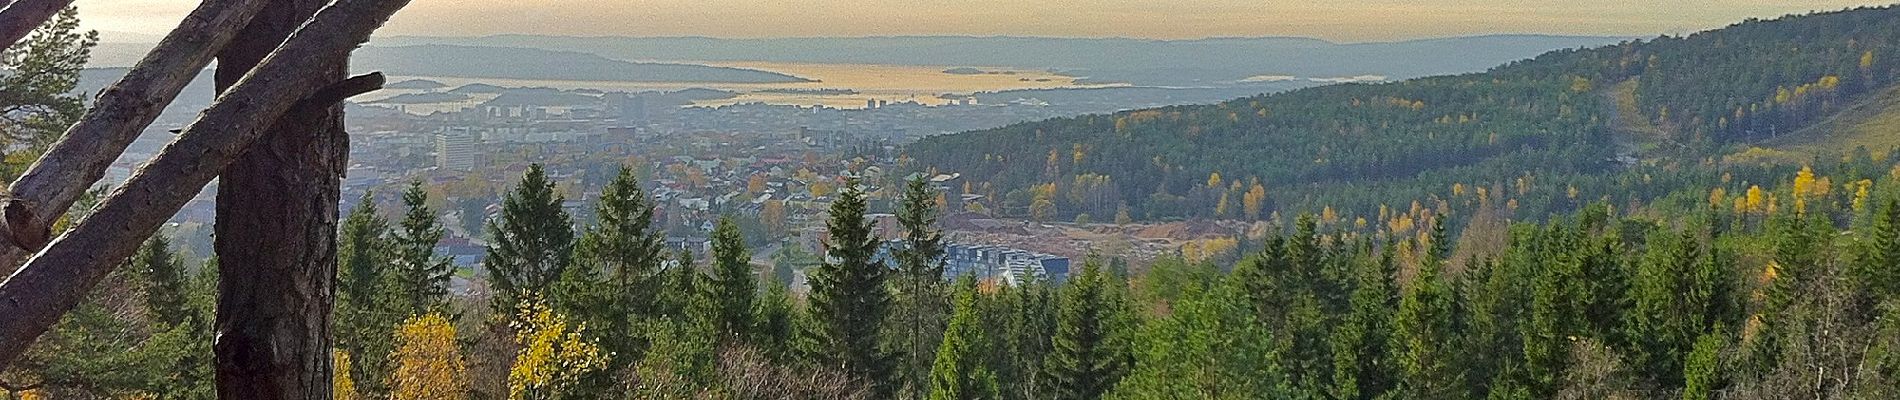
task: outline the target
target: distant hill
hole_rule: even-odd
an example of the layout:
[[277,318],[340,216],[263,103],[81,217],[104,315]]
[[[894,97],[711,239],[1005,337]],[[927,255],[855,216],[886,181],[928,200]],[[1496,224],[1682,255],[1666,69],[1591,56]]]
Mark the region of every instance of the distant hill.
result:
[[748,69],[685,64],[657,63],[638,63],[614,60],[587,53],[520,48],[441,45],[421,45],[394,47],[367,47],[359,49],[353,54],[352,67],[358,70],[380,70],[391,75],[548,80],[667,82],[770,83],[804,82],[809,80],[785,74]]
[[1528,35],[1501,35],[1368,43],[1342,44],[1307,38],[1218,38],[1191,40],[1101,39],[1025,37],[960,37],[954,36],[834,38],[732,39],[693,37],[648,38],[504,35],[481,37],[393,37],[376,39],[374,43],[385,46],[435,44],[517,47],[586,52],[623,60],[772,61],[776,62],[896,64],[903,65],[986,66],[1057,70],[1087,78],[1093,82],[1125,82],[1140,85],[1219,85],[1261,75],[1294,75],[1305,77],[1384,75],[1396,79],[1475,71],[1552,50],[1612,44],[1623,38]]
[[449,93],[466,94],[498,94],[507,91],[508,88],[494,85],[479,83],[473,83],[465,85],[449,90]]
[[[1495,201],[1508,192],[1511,211],[1530,218],[1568,210],[1593,200],[1632,201],[1657,198],[1683,188],[1698,188],[1705,196],[1710,185],[1772,181],[1771,164],[1716,161],[1760,145],[1814,143],[1819,147],[1844,148],[1841,138],[1885,138],[1867,133],[1895,127],[1886,94],[1900,79],[1900,9],[1886,7],[1747,21],[1720,30],[1578,50],[1560,50],[1472,74],[1420,78],[1391,83],[1330,85],[1204,105],[1170,107],[1032,122],[995,129],[927,138],[906,149],[921,167],[964,174],[974,192],[999,201],[991,206],[1007,215],[1065,219],[1086,213],[1101,219],[1125,210],[1135,218],[1267,218],[1269,213],[1331,210],[1342,215],[1386,216],[1389,207],[1432,208],[1455,195],[1478,196],[1460,201]],[[1831,139],[1808,127],[1832,122],[1853,129]]]
[[422,79],[411,79],[388,84],[383,87],[387,89],[411,89],[426,90],[443,88],[447,85],[437,81]]
[[431,93],[408,93],[374,101],[371,103],[404,104],[427,104],[457,102],[470,100],[470,96],[457,93],[451,93],[433,92]]

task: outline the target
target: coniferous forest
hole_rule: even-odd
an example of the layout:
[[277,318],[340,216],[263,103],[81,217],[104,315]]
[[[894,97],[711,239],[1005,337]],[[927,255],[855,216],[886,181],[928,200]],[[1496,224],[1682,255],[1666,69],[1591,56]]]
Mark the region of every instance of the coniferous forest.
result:
[[[975,210],[944,210],[938,189],[921,178],[883,185],[889,201],[867,194],[877,184],[848,180],[829,204],[823,257],[803,287],[759,271],[740,226],[728,217],[713,232],[704,260],[666,246],[653,203],[631,167],[622,168],[591,204],[591,221],[576,221],[541,165],[532,165],[500,200],[498,216],[486,221],[484,270],[461,278],[480,283],[465,296],[449,290],[460,271],[434,248],[447,231],[420,181],[385,203],[369,195],[344,212],[337,235],[333,362],[336,399],[1900,399],[1900,155],[1865,150],[1792,163],[1732,162],[1723,156],[1795,132],[1900,82],[1900,8],[1873,8],[1748,22],[1730,28],[1584,50],[1561,51],[1480,73],[1383,84],[1345,84],[1209,104],[1034,122],[984,132],[940,136],[908,148],[914,168],[959,171],[978,183],[960,190],[996,200]],[[12,398],[212,398],[217,261],[188,266],[163,235],[151,239],[0,377],[0,392]],[[1238,238],[1237,251],[1222,257],[1163,257],[1149,266],[1101,255],[1082,261],[1064,281],[1017,284],[943,276],[946,243],[938,218],[954,212],[979,211],[1038,219],[1117,215],[1117,221],[1190,218],[1260,220],[1272,228]],[[74,47],[47,46],[30,67],[71,75],[82,63],[90,38],[64,37]],[[889,256],[869,214],[889,210],[901,235]],[[49,107],[45,121],[71,121],[74,111]],[[31,93],[65,93],[72,83]]]

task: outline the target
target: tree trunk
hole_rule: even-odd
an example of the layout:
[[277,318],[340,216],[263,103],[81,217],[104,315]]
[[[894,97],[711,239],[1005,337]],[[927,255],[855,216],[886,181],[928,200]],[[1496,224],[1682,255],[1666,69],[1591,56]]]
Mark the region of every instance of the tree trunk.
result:
[[[341,105],[331,105],[308,115],[282,117],[219,175],[214,242],[220,273],[215,346],[218,395],[223,399],[331,399],[332,379],[330,320],[336,269],[336,227],[341,177],[347,155],[347,139],[343,131]],[[220,55],[214,81],[219,91],[234,84],[325,4],[316,0],[273,0]],[[330,66],[306,72],[330,81],[342,80],[348,64],[340,60]]]
[[6,243],[0,243],[0,275],[10,274],[21,261],[44,246],[50,235],[51,225],[86,191],[102,178],[110,166],[139,135],[237,33],[262,7],[264,0],[208,0],[201,4],[121,79],[101,93],[91,109],[9,187],[12,195],[0,209],[0,220],[4,220]]

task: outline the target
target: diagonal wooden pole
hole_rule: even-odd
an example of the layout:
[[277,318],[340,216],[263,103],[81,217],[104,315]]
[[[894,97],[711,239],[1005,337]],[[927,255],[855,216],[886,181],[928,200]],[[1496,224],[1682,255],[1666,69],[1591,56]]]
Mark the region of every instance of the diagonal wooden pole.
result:
[[[343,97],[381,87],[382,75],[374,74],[337,83],[306,72],[335,66],[395,12],[407,4],[408,0],[341,0],[325,8],[206,110],[154,159],[136,171],[128,183],[114,190],[92,214],[30,259],[26,265],[0,285],[0,353],[0,369],[12,364],[33,341],[73,307],[114,267],[135,252],[139,244],[263,134],[274,123],[302,101],[305,107],[327,108]],[[316,97],[319,88],[327,88],[325,97]]]
[[106,173],[112,163],[159,115],[237,33],[239,29],[263,8],[265,0],[207,0],[191,13],[121,79],[101,93],[92,108],[22,175],[9,186],[10,197],[0,207],[0,220],[5,223],[0,242],[0,275],[10,274],[23,259],[46,244],[53,222]]

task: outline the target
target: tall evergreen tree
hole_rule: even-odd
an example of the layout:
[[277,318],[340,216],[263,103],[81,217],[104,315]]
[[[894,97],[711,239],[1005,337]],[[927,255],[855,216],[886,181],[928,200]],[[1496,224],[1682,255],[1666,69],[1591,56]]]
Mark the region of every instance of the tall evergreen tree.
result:
[[751,255],[736,224],[730,217],[721,218],[712,236],[712,251],[714,259],[713,298],[718,309],[715,327],[716,331],[740,339],[748,339],[755,325],[753,318],[753,309],[757,292],[757,279],[751,266]]
[[1852,269],[1853,277],[1868,298],[1869,302],[1875,303],[1889,299],[1900,299],[1900,199],[1888,199],[1879,207],[1869,223],[1865,225],[1862,241],[1861,256]]
[[1529,322],[1521,332],[1524,336],[1522,340],[1525,372],[1528,376],[1528,392],[1540,396],[1549,396],[1555,391],[1564,372],[1572,345],[1572,339],[1583,333],[1588,292],[1583,273],[1583,261],[1578,258],[1574,231],[1558,224],[1553,224],[1541,232],[1532,243],[1521,244],[1531,246],[1537,262],[1531,265],[1536,274],[1533,280]]
[[663,233],[652,229],[654,206],[640,187],[632,167],[622,166],[616,176],[604,189],[595,207],[596,223],[588,227],[575,248],[575,260],[589,272],[604,274],[611,293],[609,301],[626,313],[637,315],[652,315],[659,284],[657,279],[661,264],[666,258]]
[[969,400],[998,398],[999,391],[996,374],[988,368],[987,352],[989,344],[981,326],[984,322],[978,306],[978,290],[974,280],[966,277],[958,282],[955,294],[955,309],[941,343],[936,352],[929,379],[930,383],[929,397],[934,400]]
[[189,276],[178,257],[172,253],[168,239],[163,233],[154,235],[140,249],[132,263],[132,268],[150,275],[146,293],[146,307],[156,320],[166,325],[180,325],[197,316],[192,313],[188,298],[189,284]]
[[797,328],[798,308],[791,298],[786,286],[776,283],[770,283],[756,305],[753,319],[756,323],[751,343],[760,350],[771,360],[782,363],[790,361],[794,355]]
[[945,251],[941,233],[935,226],[938,212],[935,200],[937,193],[921,175],[907,181],[897,208],[897,219],[905,231],[903,246],[894,253],[901,276],[896,292],[898,303],[892,331],[906,358],[902,373],[906,377],[913,397],[920,397],[935,383],[927,383],[928,375],[933,373],[933,347],[943,341],[946,305],[943,290],[944,269],[943,256]]
[[[530,294],[545,293],[562,276],[570,261],[573,233],[568,214],[562,207],[563,201],[539,164],[531,164],[517,187],[503,198],[501,215],[487,224],[491,240],[484,263],[485,276],[493,293],[493,310],[513,310]],[[558,299],[553,299],[555,303],[563,303]]]
[[815,334],[818,348],[831,364],[841,366],[847,375],[871,387],[873,398],[891,398],[894,393],[894,357],[886,351],[885,341],[880,332],[891,310],[892,298],[887,282],[891,270],[875,258],[881,241],[872,234],[872,226],[865,216],[865,193],[854,178],[847,182],[831,205],[828,224],[827,260],[810,277],[810,308],[819,326]]
[[1717,394],[1725,384],[1724,367],[1721,360],[1721,352],[1727,344],[1727,335],[1719,330],[1703,334],[1695,341],[1691,351],[1685,356],[1683,373],[1685,382],[1681,396],[1682,400],[1709,400],[1717,398]]
[[1126,338],[1123,303],[1118,290],[1094,261],[1084,262],[1082,272],[1073,278],[1062,290],[1059,303],[1059,315],[1050,353],[1046,360],[1045,372],[1049,377],[1049,396],[1062,400],[1090,400],[1103,398],[1128,372],[1133,359]]
[[[356,206],[341,223],[339,235],[337,301],[335,306],[336,346],[353,358],[351,375],[361,377],[383,376],[384,361],[394,345],[389,335],[401,321],[392,305],[393,298],[386,291],[390,279],[392,246],[387,239],[390,234],[389,222],[379,214],[374,195],[366,192]],[[381,380],[366,378],[360,392],[375,394],[381,392]]]
[[454,271],[454,265],[448,257],[436,254],[435,248],[447,232],[427,203],[427,195],[419,181],[414,181],[402,196],[407,210],[398,230],[391,235],[394,254],[393,267],[390,275],[392,286],[387,290],[397,298],[392,310],[406,318],[429,313],[446,313],[449,302],[449,281]]
[[1189,285],[1180,302],[1175,302],[1169,315],[1148,322],[1142,329],[1139,350],[1135,352],[1136,361],[1126,378],[1116,384],[1111,397],[1133,399],[1181,398],[1220,399],[1311,398],[1316,396],[1311,387],[1300,387],[1290,382],[1281,366],[1272,332],[1255,319],[1248,299],[1239,292],[1240,282],[1229,279]]
[[1334,367],[1329,394],[1332,398],[1345,400],[1378,398],[1392,389],[1394,378],[1388,340],[1390,317],[1394,311],[1398,297],[1392,285],[1393,270],[1391,256],[1380,257],[1360,256],[1355,281],[1349,302],[1351,310],[1339,326],[1334,329],[1331,342]]
[[1429,247],[1411,284],[1405,287],[1397,312],[1394,316],[1391,345],[1400,379],[1397,392],[1400,397],[1415,399],[1448,399],[1462,397],[1456,390],[1461,379],[1454,360],[1456,353],[1452,340],[1456,337],[1451,325],[1453,308],[1452,300],[1441,275],[1445,257],[1449,252],[1442,221],[1435,224]]

